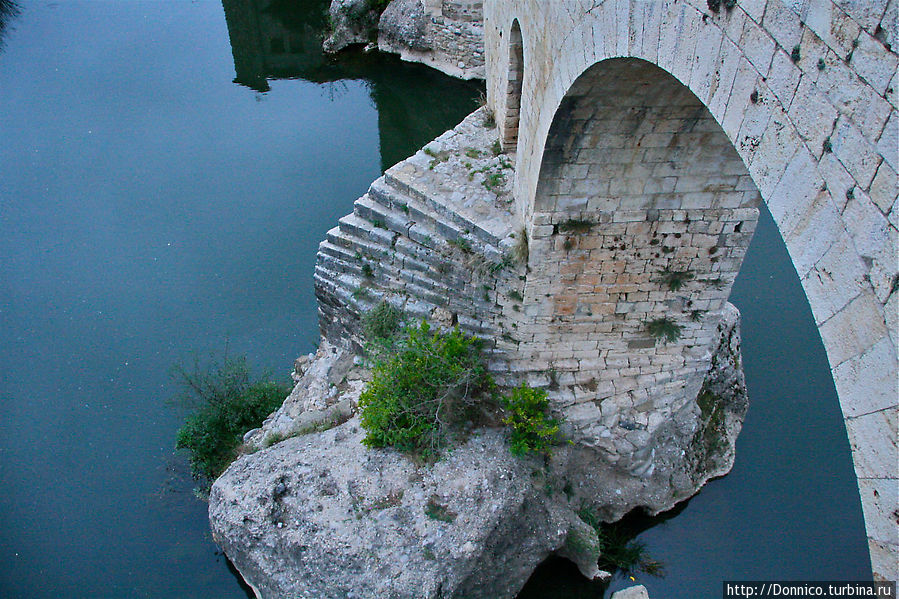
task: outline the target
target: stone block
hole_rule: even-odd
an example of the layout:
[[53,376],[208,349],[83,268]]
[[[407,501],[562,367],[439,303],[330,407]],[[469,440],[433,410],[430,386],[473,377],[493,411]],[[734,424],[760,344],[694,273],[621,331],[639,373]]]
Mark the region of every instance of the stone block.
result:
[[774,38],[778,44],[789,53],[794,46],[799,44],[802,32],[802,26],[798,14],[792,10],[781,0],[769,0],[765,10],[763,22],[764,27]]
[[858,38],[858,46],[853,50],[851,64],[856,73],[866,81],[878,94],[883,95],[886,91],[899,63],[899,56],[885,49],[884,45],[867,32],[862,32]]
[[740,41],[740,45],[746,57],[758,73],[763,77],[767,77],[776,45],[773,39],[765,29],[752,20],[747,20],[744,24],[743,32]]
[[843,231],[827,252],[801,280],[804,289],[817,324],[824,322],[840,310],[863,291],[865,283],[865,271],[864,266],[858,257],[848,232]]
[[850,18],[842,11],[835,6],[832,0],[808,0],[803,6],[801,14],[804,24],[815,32],[820,39],[842,58],[852,49],[852,41],[856,39],[860,31],[858,24]]
[[889,163],[894,171],[899,170],[899,112],[893,109],[885,125],[877,144],[877,148],[887,163]]
[[[877,300],[871,292],[863,292],[836,314],[818,327],[827,352],[832,370],[848,359],[862,354],[884,337],[887,333],[881,304]],[[858,325],[865,322],[865,326]]]
[[845,117],[840,117],[837,123],[834,134],[831,139],[833,152],[859,185],[864,189],[868,189],[873,179],[877,169],[882,159],[879,153],[856,126]]
[[891,167],[887,161],[883,161],[879,167],[870,188],[869,193],[872,200],[884,214],[888,214],[892,206],[899,195],[899,179],[895,170]]
[[834,379],[844,416],[849,417],[857,417],[896,406],[899,395],[899,384],[896,377],[897,359],[896,350],[889,337],[885,337],[863,354],[851,358],[833,370]]

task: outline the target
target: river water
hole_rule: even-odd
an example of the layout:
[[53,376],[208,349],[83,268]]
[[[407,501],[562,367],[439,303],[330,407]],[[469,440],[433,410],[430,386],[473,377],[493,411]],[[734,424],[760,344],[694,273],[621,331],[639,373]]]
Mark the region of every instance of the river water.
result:
[[[311,276],[318,242],[378,174],[454,124],[472,109],[480,88],[389,57],[354,53],[332,62],[319,55],[313,31],[324,23],[320,12],[295,1],[275,0],[273,9],[261,10],[262,1],[184,2],[91,1],[27,2],[0,30],[0,391],[0,597],[244,597],[246,593],[209,537],[204,503],[193,498],[184,459],[173,455],[173,438],[183,415],[168,402],[176,391],[168,371],[174,363],[227,348],[286,377],[294,358],[315,348],[317,325]],[[710,484],[677,515],[640,534],[652,557],[666,563],[666,578],[639,578],[655,597],[718,597],[723,579],[833,579],[870,577],[864,531],[847,442],[821,342],[782,242],[769,216],[764,215],[731,299],[743,310],[744,360],[751,402],[733,473]],[[602,590],[578,580],[564,563],[550,562],[539,570],[520,597],[601,597]]]

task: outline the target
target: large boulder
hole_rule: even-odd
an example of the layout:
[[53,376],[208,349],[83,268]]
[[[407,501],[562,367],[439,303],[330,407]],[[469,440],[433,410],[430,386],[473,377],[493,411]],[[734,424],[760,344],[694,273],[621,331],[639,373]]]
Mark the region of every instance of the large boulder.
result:
[[213,486],[208,502],[214,537],[259,597],[364,598],[511,597],[521,588],[536,565],[564,543],[575,514],[547,500],[541,460],[512,457],[499,429],[476,430],[465,443],[432,465],[421,465],[396,451],[364,449],[358,418],[327,431],[291,438],[259,452],[239,458]]
[[393,0],[382,14],[379,23],[379,35],[378,42],[380,48],[404,48],[419,51],[426,51],[431,49],[431,45],[427,37],[428,18],[421,0]]
[[329,18],[332,30],[323,43],[323,50],[328,53],[335,53],[353,44],[367,43],[377,38],[377,30],[380,13],[376,7],[378,3],[371,0],[332,0],[329,9]]

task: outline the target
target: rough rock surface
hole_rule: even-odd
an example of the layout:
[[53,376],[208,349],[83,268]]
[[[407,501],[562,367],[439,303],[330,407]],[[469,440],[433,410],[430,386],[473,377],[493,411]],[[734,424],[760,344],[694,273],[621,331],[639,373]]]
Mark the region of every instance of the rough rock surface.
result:
[[382,14],[379,23],[379,44],[383,43],[419,51],[426,51],[431,49],[431,45],[427,38],[427,32],[428,20],[421,0],[393,0]]
[[330,53],[335,53],[351,45],[370,42],[375,36],[377,29],[379,14],[376,10],[371,10],[372,0],[332,0],[329,9],[329,15],[332,28],[330,35],[323,41],[323,51]]
[[611,599],[649,599],[649,595],[647,589],[642,585],[636,585],[618,591],[613,594]]
[[422,465],[395,451],[366,449],[357,417],[322,432],[340,419],[327,420],[340,405],[343,414],[351,413],[365,374],[351,352],[325,343],[305,368],[294,392],[260,429],[247,435],[248,445],[259,450],[239,458],[213,485],[209,499],[209,513],[214,537],[259,597],[360,598],[514,597],[536,566],[552,552],[574,561],[586,577],[608,577],[596,565],[601,546],[594,530],[577,516],[579,509],[588,508],[604,521],[613,521],[637,507],[656,513],[695,493],[711,477],[727,473],[733,462],[733,445],[746,407],[745,388],[739,364],[738,312],[730,308],[719,330],[721,341],[705,386],[716,399],[706,404],[694,402],[658,431],[652,456],[628,469],[605,461],[594,448],[562,444],[549,460],[512,457],[500,429],[480,429],[434,465]]
[[403,60],[422,63],[455,77],[468,79],[485,77],[483,10],[481,0],[447,0],[436,3],[419,0],[394,0],[380,13],[369,8],[376,3],[370,0],[332,0],[329,11],[333,31],[323,42],[324,52],[335,53],[352,44],[368,43],[377,37],[378,50],[399,54]]
[[327,432],[288,439],[264,451],[239,458],[215,484],[209,497],[214,536],[245,578],[262,597],[366,598],[387,597],[509,597],[522,585],[538,562],[563,540],[569,526],[563,510],[551,510],[530,473],[541,466],[537,461],[513,458],[504,445],[502,430],[477,430],[466,443],[432,466],[419,466],[397,451],[364,449],[357,418]]

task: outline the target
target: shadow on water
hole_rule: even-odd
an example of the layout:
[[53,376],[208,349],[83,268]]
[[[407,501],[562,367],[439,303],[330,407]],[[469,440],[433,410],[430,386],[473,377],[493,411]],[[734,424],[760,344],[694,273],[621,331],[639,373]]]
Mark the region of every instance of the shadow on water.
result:
[[[649,575],[636,572],[625,572],[607,566],[600,561],[600,568],[613,572],[613,578],[609,582],[592,581],[583,577],[575,564],[567,559],[553,555],[546,559],[536,569],[515,599],[546,599],[550,597],[570,599],[596,599],[603,596],[613,582],[633,576],[645,577]],[[643,532],[662,525],[682,512],[690,504],[688,500],[678,504],[672,509],[655,516],[649,516],[641,509],[634,510],[617,522],[603,527],[607,532],[608,536],[614,538],[617,544],[622,545],[632,544]],[[642,557],[646,560],[653,560],[652,552],[650,548]],[[656,577],[664,577],[664,563],[658,563],[662,570]]]
[[[328,0],[223,0],[236,76],[234,82],[260,93],[267,93],[271,88],[270,82],[279,79],[301,79],[325,86],[334,97],[344,92],[343,82],[349,80],[364,81],[378,113],[382,171],[399,162],[445,131],[445,122],[459,122],[476,107],[476,100],[485,90],[482,82],[451,79],[433,69],[401,61],[397,56],[364,51],[358,47],[348,49],[336,55],[326,55],[320,50],[327,22]],[[459,100],[471,97],[471,104]]]
[[10,24],[21,12],[21,8],[15,0],[0,0],[0,52],[4,50],[6,33],[8,33]]

